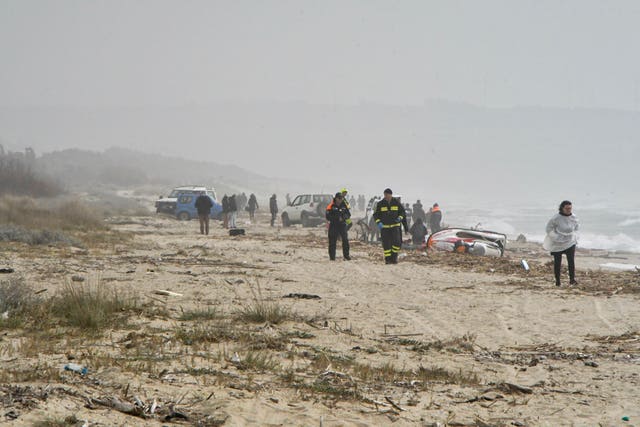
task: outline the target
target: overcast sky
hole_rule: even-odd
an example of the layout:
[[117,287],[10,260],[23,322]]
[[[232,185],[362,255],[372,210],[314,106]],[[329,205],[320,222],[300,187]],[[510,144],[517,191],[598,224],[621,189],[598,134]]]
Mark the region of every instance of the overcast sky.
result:
[[222,100],[297,100],[313,103],[355,104],[364,101],[395,105],[420,104],[426,99],[439,98],[495,107],[526,105],[564,107],[586,107],[640,110],[640,1],[537,0],[443,1],[277,1],[45,0],[0,0],[0,106],[142,106],[205,105]]
[[[438,200],[455,193],[461,198],[494,196],[497,188],[508,197],[547,194],[551,199],[612,193],[624,187],[633,197],[640,174],[634,162],[640,154],[640,1],[536,0],[340,1],[47,0],[0,0],[0,142],[13,149],[34,146],[37,152],[73,147],[97,149],[119,146],[241,166],[264,175],[352,186],[358,191],[377,191],[389,185],[416,196],[431,191]],[[558,186],[556,175],[570,178]]]

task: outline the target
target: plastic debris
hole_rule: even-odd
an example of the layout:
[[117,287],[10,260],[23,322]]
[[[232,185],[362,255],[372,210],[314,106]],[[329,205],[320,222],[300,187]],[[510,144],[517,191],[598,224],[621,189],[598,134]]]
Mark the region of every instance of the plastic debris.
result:
[[70,363],[65,365],[64,366],[64,370],[78,373],[82,375],[86,375],[88,371],[88,368],[76,363]]

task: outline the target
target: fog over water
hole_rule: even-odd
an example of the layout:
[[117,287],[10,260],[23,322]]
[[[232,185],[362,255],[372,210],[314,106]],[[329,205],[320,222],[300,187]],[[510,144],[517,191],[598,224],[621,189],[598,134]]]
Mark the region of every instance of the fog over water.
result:
[[412,201],[417,198],[451,207],[462,223],[488,218],[510,233],[526,229],[533,236],[561,200],[570,198],[590,226],[583,232],[597,242],[604,236],[617,244],[629,237],[631,247],[640,241],[640,203],[638,197],[640,142],[640,4],[634,1],[403,1],[232,1],[0,1],[0,144],[16,151],[32,145],[40,153],[68,148],[102,150],[115,146],[242,167],[260,175],[313,182],[318,192],[347,186],[355,193],[374,194],[389,186]]

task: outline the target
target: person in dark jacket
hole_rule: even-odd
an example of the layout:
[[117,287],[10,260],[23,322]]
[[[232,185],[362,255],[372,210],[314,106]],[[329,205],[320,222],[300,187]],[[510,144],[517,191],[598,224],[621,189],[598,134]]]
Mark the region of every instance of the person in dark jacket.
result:
[[409,231],[412,237],[412,243],[417,246],[422,246],[425,242],[425,237],[428,233],[427,234],[427,229],[423,222],[422,218],[418,217],[412,225]]
[[223,226],[225,229],[228,228],[229,218],[229,199],[227,195],[225,194],[222,199],[222,208],[223,222]]
[[202,193],[196,198],[195,205],[198,214],[200,226],[200,230],[201,234],[209,235],[209,223],[211,208],[213,207],[213,203],[210,197],[204,193]]
[[398,256],[402,241],[402,228],[405,217],[405,211],[403,206],[397,199],[392,197],[392,190],[388,188],[384,190],[384,198],[377,203],[376,209],[374,215],[375,222],[381,233],[383,248],[384,252],[385,264],[397,264]]
[[270,199],[270,206],[271,220],[270,224],[273,228],[275,221],[278,211],[277,201],[276,198],[276,194],[273,194]]
[[347,231],[347,222],[350,218],[350,211],[345,202],[342,193],[338,192],[326,209],[326,218],[329,223],[328,235],[329,241],[329,246],[328,248],[330,260],[335,260],[337,242],[338,236],[341,240],[343,256],[344,260],[350,260],[348,236]]
[[250,221],[254,222],[255,216],[254,218],[255,212],[258,208],[259,208],[256,196],[252,193],[249,197],[247,208],[248,211],[250,216]]
[[434,203],[432,208],[430,211],[430,218],[429,218],[431,233],[435,233],[441,230],[442,215],[442,211],[441,211],[438,203]]
[[426,220],[426,214],[424,210],[423,206],[419,198],[415,204],[413,204],[413,217],[416,221],[419,218],[421,218],[423,223],[424,224]]

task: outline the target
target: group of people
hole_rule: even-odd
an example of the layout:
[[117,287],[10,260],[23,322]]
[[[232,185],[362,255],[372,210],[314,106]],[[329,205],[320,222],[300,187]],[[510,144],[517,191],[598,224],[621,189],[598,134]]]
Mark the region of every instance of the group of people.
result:
[[[246,210],[249,214],[250,220],[254,222],[255,216],[255,211],[259,208],[256,196],[253,193],[248,197],[243,193],[238,195],[234,194],[230,196],[224,195],[221,201],[222,209],[222,213],[223,227],[229,229],[238,228],[236,223],[238,210]],[[213,201],[207,194],[203,192],[196,197],[195,206],[197,211],[200,224],[200,234],[209,235],[209,226],[211,210],[213,207]]]
[[[442,216],[439,206],[436,202],[429,211],[429,216],[425,213],[419,200],[413,206],[413,211],[408,208],[409,204],[403,205],[398,198],[394,198],[392,190],[388,188],[384,190],[384,197],[375,203],[374,211],[372,219],[373,226],[380,235],[383,247],[385,264],[397,264],[402,241],[402,229],[407,233],[411,233],[413,242],[417,244],[423,243],[428,230],[424,223],[428,218],[432,232],[440,231]],[[329,223],[328,235],[329,241],[329,260],[335,260],[338,237],[342,242],[343,259],[350,261],[348,237],[347,232],[351,222],[350,204],[345,196],[348,190],[344,189],[336,194],[326,210],[326,218]],[[411,224],[412,215],[415,219],[415,223]]]
[[[393,197],[393,191],[388,187],[384,192],[384,197],[376,203],[373,219],[381,237],[385,264],[397,264],[398,256],[402,243],[402,229],[412,235],[413,244],[422,244],[428,232],[426,224],[428,220],[432,233],[439,232],[442,222],[442,212],[437,202],[432,207],[428,213],[424,212],[419,199],[413,206],[412,214],[416,222],[409,228],[407,218],[407,208],[398,199]],[[549,250],[554,260],[554,275],[556,286],[561,286],[561,266],[563,253],[567,258],[570,285],[577,285],[575,274],[575,254],[579,224],[578,220],[572,212],[572,203],[566,199],[559,205],[559,212],[550,219],[546,227],[547,235],[543,244],[544,250]],[[330,260],[335,260],[336,256],[337,240],[342,239],[343,260],[351,260],[347,231],[351,216],[349,204],[345,199],[346,191],[336,193],[332,201],[327,207],[326,218],[329,223],[328,237],[329,241],[328,251]]]
[[[384,197],[376,203],[372,219],[382,242],[385,264],[397,264],[402,242],[402,230],[411,235],[413,245],[421,245],[428,234],[438,232],[442,225],[442,212],[437,202],[426,213],[422,204],[419,199],[410,209],[408,204],[403,205],[398,198],[394,198],[392,190],[388,188],[383,191]],[[547,223],[543,248],[552,254],[554,262],[554,275],[556,286],[561,286],[561,276],[562,254],[568,259],[569,285],[577,285],[575,274],[575,255],[579,223],[572,211],[572,203],[566,199],[560,205],[557,213]],[[325,215],[328,222],[328,250],[330,260],[336,260],[337,240],[341,239],[343,260],[351,260],[348,231],[352,223],[351,216],[351,207],[352,203],[364,204],[364,196],[359,196],[357,202],[353,196],[351,204],[348,198],[346,189],[341,189],[327,206]],[[229,197],[225,194],[222,201],[224,228],[235,228],[239,204],[244,206],[252,222],[255,218],[255,212],[259,207],[255,194],[251,194],[248,199],[243,194],[239,203],[235,194]],[[196,207],[200,221],[200,233],[209,235],[209,217],[213,202],[206,194],[201,194],[196,200]],[[271,215],[270,226],[274,226],[278,211],[277,197],[274,193],[268,202]]]

